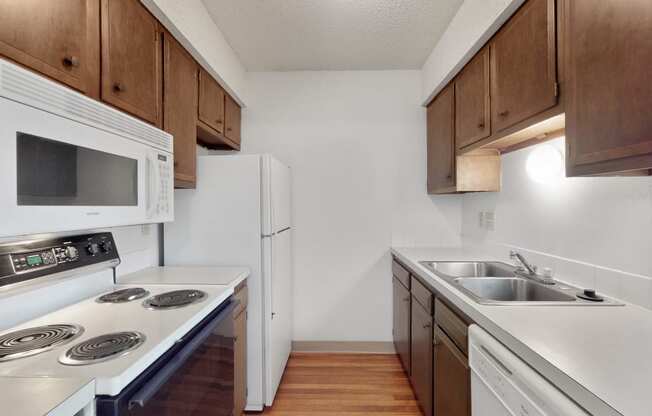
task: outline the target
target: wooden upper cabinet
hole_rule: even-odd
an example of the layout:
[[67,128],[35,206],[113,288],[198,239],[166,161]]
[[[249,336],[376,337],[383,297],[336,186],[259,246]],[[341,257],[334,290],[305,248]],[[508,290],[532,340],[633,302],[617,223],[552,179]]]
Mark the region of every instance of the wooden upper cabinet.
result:
[[99,23],[100,19],[99,0],[59,0],[53,1],[31,0],[0,0],[0,55],[1,55],[93,97],[99,97],[100,58],[99,53]]
[[226,130],[225,134],[227,138],[233,142],[239,147],[241,140],[241,107],[227,94],[225,104],[225,124]]
[[199,120],[206,124],[219,133],[224,135],[225,115],[225,92],[215,80],[202,68],[199,75],[199,109],[198,114]]
[[441,92],[427,108],[427,187],[429,193],[443,193],[455,191],[455,158],[454,135],[454,91],[453,86],[449,85]]
[[455,136],[456,148],[460,149],[487,137],[491,134],[490,116],[490,59],[489,48],[484,48],[471,60],[457,77],[455,81]]
[[567,176],[605,174],[652,168],[652,89],[649,70],[652,66],[652,2],[645,0],[628,1],[616,0],[574,0],[565,2],[566,58],[567,67],[566,120]]
[[557,76],[555,0],[528,0],[496,35],[490,43],[491,65],[491,125],[493,133],[500,131],[555,106],[557,102]]
[[102,0],[101,28],[102,36],[102,100],[157,126],[162,127],[162,77],[161,40],[159,22],[136,0]]
[[176,40],[169,34],[165,33],[164,42],[164,130],[174,136],[174,161],[175,187],[194,188],[196,183],[196,133],[198,96],[197,65],[194,60]]

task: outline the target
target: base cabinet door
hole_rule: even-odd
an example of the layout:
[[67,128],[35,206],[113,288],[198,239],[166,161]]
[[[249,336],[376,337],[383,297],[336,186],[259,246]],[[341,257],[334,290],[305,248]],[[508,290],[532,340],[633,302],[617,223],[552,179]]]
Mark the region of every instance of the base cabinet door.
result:
[[247,316],[247,310],[244,308],[234,320],[234,335],[235,335],[234,350],[234,416],[240,416],[244,411],[246,404],[247,382],[246,372],[247,372],[246,360],[247,342],[247,328],[246,324]]
[[411,303],[412,318],[411,359],[411,370],[410,379],[419,405],[424,415],[428,416],[432,415],[433,391],[433,354],[432,329],[433,319],[429,312],[416,301],[413,296]]
[[435,325],[434,336],[434,385],[433,389],[434,405],[434,415],[439,416],[471,416],[470,371],[467,358],[457,347],[453,342],[439,327]]
[[410,301],[411,297],[409,291],[395,276],[393,279],[393,334],[395,347],[405,371],[410,375]]

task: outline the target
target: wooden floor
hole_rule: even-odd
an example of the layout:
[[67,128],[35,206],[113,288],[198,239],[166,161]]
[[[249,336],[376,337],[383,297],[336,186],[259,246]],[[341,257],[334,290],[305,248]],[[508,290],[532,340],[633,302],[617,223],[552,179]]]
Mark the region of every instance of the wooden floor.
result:
[[267,416],[290,415],[339,416],[380,415],[421,415],[406,376],[396,355],[380,354],[344,354],[292,353],[272,408],[268,408],[262,414]]

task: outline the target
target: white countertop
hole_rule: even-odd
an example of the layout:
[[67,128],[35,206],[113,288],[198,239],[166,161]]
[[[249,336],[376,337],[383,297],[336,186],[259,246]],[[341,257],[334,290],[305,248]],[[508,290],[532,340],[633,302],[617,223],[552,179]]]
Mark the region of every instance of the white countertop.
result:
[[119,277],[118,284],[135,284],[176,285],[180,284],[189,285],[195,284],[204,285],[228,285],[234,288],[250,275],[250,270],[245,267],[198,266],[165,266],[149,268]]
[[94,381],[86,379],[35,378],[0,378],[0,399],[3,411],[10,411],[12,415],[29,416],[71,416],[94,401]]
[[502,306],[480,305],[422,266],[419,261],[447,261],[496,260],[479,252],[463,248],[392,248],[392,252],[398,259],[471,318],[587,410],[595,415],[652,415],[652,311],[634,305],[618,306]]

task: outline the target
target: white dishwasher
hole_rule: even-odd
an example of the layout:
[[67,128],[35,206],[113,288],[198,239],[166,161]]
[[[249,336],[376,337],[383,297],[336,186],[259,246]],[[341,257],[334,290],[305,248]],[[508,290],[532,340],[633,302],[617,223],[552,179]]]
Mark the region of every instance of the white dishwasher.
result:
[[530,367],[518,357],[477,325],[472,325],[469,329],[469,359],[471,371],[472,416],[585,416],[589,414]]

